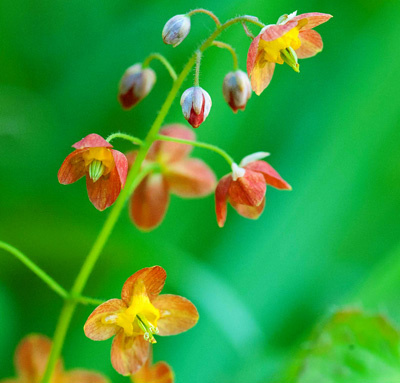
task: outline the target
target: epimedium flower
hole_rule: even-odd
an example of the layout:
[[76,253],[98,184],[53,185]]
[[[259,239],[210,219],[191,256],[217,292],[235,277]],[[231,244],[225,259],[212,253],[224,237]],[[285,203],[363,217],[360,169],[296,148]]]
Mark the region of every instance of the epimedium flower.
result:
[[[166,213],[171,193],[184,198],[197,198],[206,196],[215,190],[216,178],[213,172],[202,160],[188,157],[193,147],[187,144],[163,141],[155,141],[150,149],[143,164],[145,166],[151,163],[156,163],[160,164],[160,171],[152,173],[145,177],[135,190],[130,200],[129,210],[132,221],[140,230],[152,230],[161,223]],[[163,127],[160,131],[160,135],[194,141],[195,137],[194,131],[180,124],[173,124]],[[135,161],[137,151],[126,154],[130,165]]]
[[308,58],[313,56],[322,50],[323,44],[321,36],[313,28],[329,20],[332,16],[328,14],[314,12],[302,14],[297,16],[297,11],[289,15],[286,14],[280,17],[277,24],[268,25],[262,29],[260,33],[252,42],[249,49],[247,59],[247,71],[251,81],[252,88],[258,96],[269,84],[272,78],[276,64],[281,64],[286,63],[298,73],[299,69],[298,59]]
[[115,335],[111,350],[111,362],[116,371],[125,376],[137,373],[145,364],[150,355],[150,343],[156,343],[154,335],[158,334],[162,336],[179,334],[192,328],[198,322],[198,313],[196,307],[188,300],[180,296],[168,294],[159,295],[165,283],[166,273],[162,267],[156,266],[139,270],[127,279],[122,288],[121,299],[111,299],[97,307],[89,317],[84,326],[84,331],[87,337],[96,341],[108,339]]
[[182,111],[185,118],[193,128],[197,128],[204,122],[208,115],[210,111],[212,104],[211,98],[207,91],[198,86],[194,86],[184,91],[181,97],[180,103],[182,107]]
[[243,158],[239,165],[232,163],[232,172],[222,177],[217,186],[215,192],[215,199],[217,222],[219,227],[223,227],[225,223],[227,214],[227,203],[228,201],[239,214],[247,218],[256,219],[260,216],[265,206],[265,202],[266,186],[269,185],[281,190],[291,190],[291,186],[281,177],[271,165],[261,159],[269,155],[269,153],[263,152],[258,152]]
[[[45,370],[50,353],[52,344],[51,340],[44,336],[39,334],[30,334],[23,339],[18,346],[15,355],[15,366],[17,377],[0,381],[2,383],[33,383],[40,382]],[[51,383],[109,383],[109,380],[96,372],[79,369],[75,369],[68,372],[64,371],[62,360],[59,360],[53,373]]]
[[124,186],[127,177],[128,161],[124,154],[116,150],[112,149],[112,145],[100,136],[96,134],[90,134],[80,141],[71,146],[77,149],[67,156],[60,168],[58,174],[58,179],[61,184],[70,184],[75,182],[85,175],[88,195],[90,200],[97,209],[101,211],[113,204]]
[[251,96],[251,86],[250,81],[246,73],[240,70],[233,72],[229,72],[225,77],[223,83],[223,95],[225,100],[231,108],[235,114],[238,109],[244,110],[246,106],[247,102]]

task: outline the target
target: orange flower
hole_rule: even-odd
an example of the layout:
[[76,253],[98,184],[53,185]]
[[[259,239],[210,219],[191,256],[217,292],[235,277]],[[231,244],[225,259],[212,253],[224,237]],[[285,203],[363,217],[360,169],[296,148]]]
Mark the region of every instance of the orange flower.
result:
[[[15,355],[15,366],[18,378],[2,380],[1,383],[29,383],[40,382],[45,370],[48,359],[51,349],[51,340],[42,335],[36,334],[32,334],[25,337],[18,346]],[[51,383],[109,383],[108,379],[97,373],[91,371],[76,369],[69,372],[64,372],[63,367],[63,362],[59,360],[53,373]]]
[[299,72],[298,58],[307,58],[315,55],[322,50],[323,44],[321,36],[313,28],[329,20],[332,16],[328,14],[320,13],[307,13],[296,16],[296,12],[289,15],[284,15],[279,18],[277,24],[268,25],[262,29],[260,33],[252,42],[249,49],[247,59],[247,71],[251,81],[252,88],[258,96],[269,84],[272,78],[276,63],[281,64],[286,63],[290,66],[297,72]]
[[128,165],[125,155],[116,150],[112,149],[112,145],[100,136],[96,134],[90,134],[72,146],[76,149],[64,161],[58,173],[58,179],[61,184],[70,184],[75,182],[86,174],[86,183],[89,199],[97,209],[101,211],[113,204],[124,186],[126,180]]
[[191,328],[198,322],[198,313],[196,307],[188,300],[179,296],[166,294],[159,295],[165,283],[166,273],[162,267],[155,266],[150,268],[145,268],[140,270],[127,279],[122,288],[121,299],[111,299],[97,307],[89,317],[85,324],[84,329],[86,336],[93,340],[105,340],[115,335],[112,345],[111,354],[111,362],[116,371],[124,376],[136,373],[145,363],[149,357],[150,343],[156,343],[154,336],[156,334],[164,336],[178,334]]
[[215,194],[216,211],[218,226],[223,227],[225,223],[227,212],[227,201],[229,201],[233,208],[241,215],[247,218],[256,219],[260,216],[265,206],[266,185],[270,185],[278,189],[285,190],[291,190],[291,186],[285,181],[281,177],[267,162],[259,160],[269,155],[269,153],[261,152],[257,152],[246,157],[240,162],[239,166],[235,163],[232,164],[232,173],[224,176],[219,182],[216,189]]
[[134,383],[174,383],[174,376],[172,368],[165,362],[158,362],[154,364],[151,364],[152,358],[152,353],[151,351],[149,357],[146,362],[140,370],[131,376],[131,381]]
[[[215,174],[201,159],[187,158],[193,146],[181,143],[162,141],[157,141],[152,145],[143,165],[155,162],[160,164],[160,172],[147,175],[134,192],[130,201],[130,215],[133,222],[137,227],[143,230],[152,230],[162,222],[168,207],[170,193],[186,198],[203,197],[213,192],[216,182]],[[194,140],[195,136],[192,130],[178,124],[166,126],[160,130],[160,134],[181,139]],[[130,165],[134,162],[137,152],[132,152],[127,155]]]

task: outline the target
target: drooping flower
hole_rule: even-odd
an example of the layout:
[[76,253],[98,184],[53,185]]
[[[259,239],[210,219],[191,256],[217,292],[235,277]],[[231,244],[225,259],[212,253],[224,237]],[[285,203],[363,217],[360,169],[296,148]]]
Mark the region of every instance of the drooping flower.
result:
[[146,362],[140,370],[131,376],[131,381],[134,383],[174,383],[174,374],[172,369],[167,363],[162,361],[152,364],[152,348],[150,354]]
[[[202,160],[188,157],[193,146],[181,143],[162,141],[156,141],[150,149],[143,166],[154,162],[160,165],[159,172],[148,174],[135,190],[131,198],[129,207],[131,219],[136,226],[143,230],[152,230],[161,223],[166,213],[169,203],[169,193],[185,198],[196,198],[206,196],[214,191],[216,180],[214,173]],[[160,131],[161,135],[189,140],[195,140],[195,135],[193,131],[180,124],[174,124],[163,127]],[[127,153],[129,163],[132,165],[136,157],[136,152]]]
[[184,14],[180,14],[175,16],[168,20],[163,29],[162,34],[162,38],[165,44],[172,45],[174,47],[178,46],[187,36],[189,34],[191,26],[190,17]]
[[88,195],[90,200],[97,209],[101,211],[113,204],[124,186],[126,180],[128,165],[125,155],[116,150],[112,149],[112,145],[100,136],[96,134],[90,134],[72,146],[76,150],[66,157],[58,172],[58,179],[61,184],[70,184],[75,182],[85,175]]
[[[40,382],[45,371],[51,348],[51,340],[42,335],[36,334],[32,334],[25,337],[18,346],[15,355],[15,366],[17,377],[0,381],[2,383],[35,383]],[[77,369],[66,372],[64,370],[62,360],[59,360],[53,373],[51,383],[109,383],[109,380],[100,374],[92,371]]]
[[247,71],[251,81],[252,88],[258,96],[269,84],[272,78],[275,67],[275,64],[281,64],[286,63],[290,66],[297,72],[299,72],[298,58],[307,58],[315,55],[322,50],[323,44],[321,36],[313,28],[329,20],[332,16],[328,14],[314,12],[298,15],[298,17],[295,12],[289,15],[284,15],[279,18],[277,24],[268,25],[262,29],[260,33],[252,42],[249,49],[247,59]]
[[226,220],[227,210],[227,203],[228,201],[239,214],[247,218],[256,219],[260,216],[265,206],[265,202],[266,186],[269,185],[282,190],[291,190],[291,186],[285,181],[281,177],[271,165],[261,159],[269,155],[269,153],[262,152],[258,152],[243,158],[239,165],[232,163],[232,173],[228,174],[221,178],[215,191],[215,198],[217,222],[220,227],[224,226]]
[[195,86],[188,89],[182,94],[180,102],[182,110],[184,117],[194,128],[198,128],[206,119],[210,111],[212,104],[211,98],[207,91],[198,86]]
[[248,100],[251,96],[251,87],[249,79],[246,73],[240,70],[233,72],[229,72],[225,77],[223,83],[223,95],[225,100],[231,108],[235,114],[238,109],[244,110],[246,106]]
[[154,86],[156,79],[156,73],[150,68],[143,68],[141,63],[137,63],[137,64],[130,66],[125,72],[120,80],[118,94],[118,99],[121,105],[124,109],[129,110],[147,96]]
[[111,299],[97,307],[89,317],[84,326],[84,330],[87,337],[93,340],[106,340],[115,335],[111,350],[111,362],[116,371],[123,375],[135,374],[148,361],[150,350],[150,343],[157,343],[153,335],[157,334],[162,336],[179,334],[192,328],[198,322],[198,313],[196,308],[188,299],[175,295],[159,295],[165,283],[166,273],[162,267],[156,266],[140,270],[127,279],[122,288],[121,299]]

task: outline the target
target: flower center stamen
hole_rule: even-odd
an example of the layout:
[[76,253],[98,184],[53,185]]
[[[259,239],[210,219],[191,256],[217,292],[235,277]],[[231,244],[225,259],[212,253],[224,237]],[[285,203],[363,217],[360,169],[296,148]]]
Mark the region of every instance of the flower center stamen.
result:
[[145,340],[150,342],[151,343],[156,343],[156,341],[153,335],[154,334],[158,334],[159,332],[158,328],[152,325],[145,317],[140,315],[136,315],[138,322],[139,327],[141,328],[144,333],[144,338]]
[[300,73],[299,69],[298,58],[296,53],[294,49],[290,46],[285,49],[281,50],[280,53],[281,57],[285,63],[286,63],[291,67],[297,72]]
[[88,172],[89,170],[89,176],[92,181],[95,182],[102,176],[105,170],[105,166],[103,165],[102,161],[97,160],[93,160],[90,164],[89,167]]

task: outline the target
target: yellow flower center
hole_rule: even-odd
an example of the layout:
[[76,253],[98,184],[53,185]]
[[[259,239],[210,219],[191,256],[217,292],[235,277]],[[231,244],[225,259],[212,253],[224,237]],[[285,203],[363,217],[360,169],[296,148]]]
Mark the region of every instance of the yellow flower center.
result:
[[96,148],[91,148],[83,153],[82,156],[85,162],[85,167],[88,173],[90,178],[95,182],[102,176],[110,173],[115,165],[114,159],[111,151],[107,148],[101,147]]

